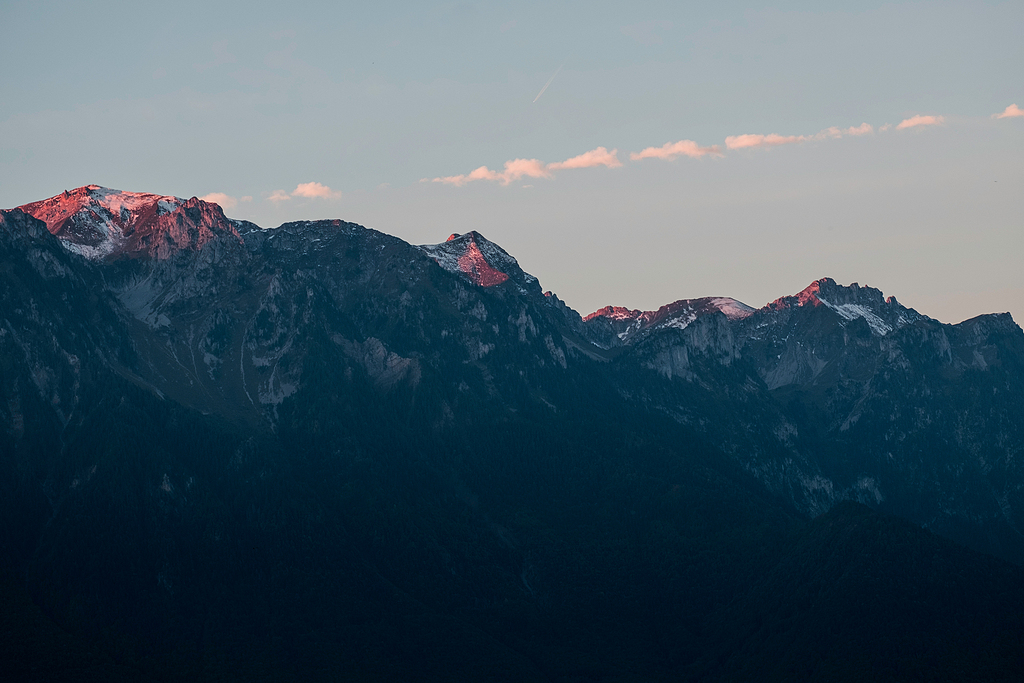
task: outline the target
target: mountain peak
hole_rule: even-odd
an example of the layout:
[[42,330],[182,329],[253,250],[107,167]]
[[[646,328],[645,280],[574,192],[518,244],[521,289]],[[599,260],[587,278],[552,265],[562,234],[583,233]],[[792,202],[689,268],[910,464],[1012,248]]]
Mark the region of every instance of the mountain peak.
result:
[[527,286],[536,286],[537,279],[521,270],[516,260],[497,244],[488,240],[476,230],[462,234],[452,233],[445,242],[434,245],[423,245],[418,247],[437,262],[441,267],[450,272],[462,275],[478,286],[491,287],[513,280],[522,287]]
[[740,320],[753,314],[755,309],[729,297],[704,297],[696,299],[682,299],[663,306],[655,311],[643,311],[614,306],[606,306],[586,316],[583,320],[594,325],[610,325],[616,336],[624,343],[629,343],[634,337],[645,334],[650,330],[666,328],[684,329],[700,317],[711,314],[720,313],[730,320]]
[[644,312],[638,309],[630,309],[623,307],[610,305],[599,309],[587,315],[583,318],[584,322],[601,317],[616,321],[623,320],[633,321]]
[[95,185],[88,185],[63,192],[51,198],[23,205],[16,208],[46,223],[47,228],[69,250],[94,260],[120,257],[165,259],[184,248],[199,249],[219,233],[228,234],[240,240],[237,231],[219,206],[193,197],[188,200],[172,196],[122,191]]
[[855,282],[847,286],[841,285],[831,278],[825,277],[813,282],[797,294],[780,298],[764,307],[769,310],[780,311],[799,308],[824,306],[833,311],[846,322],[861,318],[867,322],[873,333],[883,336],[892,331],[925,317],[913,309],[904,307],[892,296],[885,298],[880,290],[867,286],[861,286]]

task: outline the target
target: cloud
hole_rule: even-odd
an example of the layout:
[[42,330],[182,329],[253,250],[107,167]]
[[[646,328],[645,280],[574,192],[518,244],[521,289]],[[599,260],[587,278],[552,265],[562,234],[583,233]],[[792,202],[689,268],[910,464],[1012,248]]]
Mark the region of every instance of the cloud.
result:
[[[430,182],[461,186],[471,182],[482,180],[497,182],[506,185],[523,178],[551,178],[554,171],[597,167],[618,168],[622,166],[617,149],[609,150],[602,146],[560,162],[545,163],[536,159],[516,159],[505,162],[503,171],[495,171],[483,165],[466,174],[421,179],[420,182]],[[776,134],[747,134],[727,137],[725,143],[726,149],[733,150],[758,147],[769,147],[815,140],[837,139],[847,136],[858,136],[875,133],[873,125],[866,123],[845,128],[830,127],[810,136],[801,135],[783,136]],[[637,161],[650,158],[672,160],[682,156],[699,159],[706,156],[723,157],[720,145],[702,146],[692,140],[685,139],[675,142],[669,142],[659,147],[649,147],[629,154],[630,160]]]
[[[727,137],[725,142],[728,150],[761,147],[768,147],[812,141],[818,141],[830,139],[837,139],[847,136],[857,136],[874,133],[874,128],[866,122],[858,126],[853,126],[846,128],[841,128],[834,126],[825,129],[813,135],[801,135],[783,136],[776,134],[763,135],[759,134],[747,134]],[[881,130],[885,130],[884,125]]]
[[827,128],[812,136],[799,136],[797,141],[812,140],[838,139],[845,136],[858,136],[873,133],[874,129],[871,125],[865,122],[859,126],[842,129],[834,126]]
[[610,152],[603,146],[561,162],[555,162],[547,165],[548,170],[570,169],[589,168],[599,166],[604,166],[610,168],[617,168],[623,166],[617,156],[617,149],[614,149]]
[[218,204],[223,209],[230,209],[235,207],[238,203],[237,199],[224,193],[214,192],[198,198],[205,202]]
[[944,116],[920,115],[916,115],[906,119],[896,126],[896,130],[901,130],[914,127],[923,126],[938,125],[944,122]]
[[609,151],[604,147],[599,147],[561,162],[555,162],[548,164],[536,159],[525,159],[519,158],[505,162],[503,171],[494,171],[485,166],[481,166],[469,173],[430,179],[424,178],[420,182],[431,182],[462,186],[470,182],[480,180],[497,181],[503,185],[507,185],[522,178],[551,178],[553,170],[590,168],[600,166],[611,168],[621,167],[622,163],[618,158],[616,149]]
[[999,119],[1017,117],[1024,117],[1024,110],[1020,109],[1016,104],[1011,104],[1001,113],[992,115],[992,118]]
[[736,136],[728,136],[725,141],[727,149],[740,149],[758,147],[767,147],[798,143],[808,139],[806,136],[781,136],[777,134],[770,134],[766,135],[756,134],[744,134]]
[[[267,198],[270,202],[278,203],[289,200],[294,197],[321,199],[336,199],[340,197],[342,193],[334,190],[318,182],[299,183],[293,192],[289,193],[283,190],[274,190]],[[245,197],[242,201],[246,201]]]
[[879,128],[879,132],[884,132],[889,130],[892,128],[892,124],[887,123],[883,125]]
[[719,146],[702,147],[692,140],[682,140],[673,143],[669,142],[660,147],[648,147],[639,152],[630,153],[630,159],[635,161],[647,158],[655,158],[669,160],[682,156],[697,158],[709,155],[714,156],[722,156]]
[[297,197],[327,199],[335,199],[341,196],[341,192],[330,190],[332,189],[317,182],[300,183],[291,194],[292,197]]
[[499,172],[490,170],[486,166],[482,166],[467,174],[435,178],[431,181],[461,186],[469,182],[480,180],[500,181],[504,186],[523,177],[542,178],[550,178],[551,174],[544,163],[536,159],[516,159],[505,162],[503,171]]
[[874,132],[873,126],[865,122],[856,127],[849,127],[842,132],[847,135],[857,136],[866,134],[870,134]]

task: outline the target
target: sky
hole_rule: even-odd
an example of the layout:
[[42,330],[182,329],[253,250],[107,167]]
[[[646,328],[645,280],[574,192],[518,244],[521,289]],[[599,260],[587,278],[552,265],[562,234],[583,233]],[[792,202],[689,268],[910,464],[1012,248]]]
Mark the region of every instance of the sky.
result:
[[291,220],[341,217],[421,245],[475,229],[502,247],[582,315],[608,304],[649,310],[683,297],[730,296],[757,307],[824,277],[870,285],[945,323],[1005,310],[1024,323],[1024,8],[1023,2],[582,3],[64,2],[0,2],[0,207],[13,207],[86,184],[218,201],[229,215],[270,228]]

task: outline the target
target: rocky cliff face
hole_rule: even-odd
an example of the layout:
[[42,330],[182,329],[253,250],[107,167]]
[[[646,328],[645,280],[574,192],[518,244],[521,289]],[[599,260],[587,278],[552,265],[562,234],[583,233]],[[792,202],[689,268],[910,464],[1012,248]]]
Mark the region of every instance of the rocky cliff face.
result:
[[418,248],[384,234],[342,221],[291,222],[272,230],[225,218],[219,207],[206,202],[87,186],[1,214],[8,275],[3,322],[7,362],[24,369],[9,374],[7,393],[6,433],[21,434],[17,408],[27,377],[60,422],[71,419],[82,362],[94,373],[105,369],[169,400],[252,427],[277,430],[283,409],[314,383],[310,373],[325,362],[342,370],[343,382],[364,382],[380,396],[400,392],[431,397],[423,406],[424,427],[438,429],[463,419],[459,406],[486,406],[497,413],[522,410],[521,400],[558,415],[560,387],[578,381],[602,386],[603,400],[627,402],[698,430],[772,491],[813,515],[848,497],[895,512],[979,547],[1024,560],[1020,510],[1024,509],[1022,402],[1024,395],[1024,335],[1008,315],[987,315],[956,325],[943,325],[868,287],[839,285],[828,277],[758,310],[726,297],[682,300],[648,312],[609,306],[583,318],[540,285],[513,257],[475,231]]
[[219,206],[195,198],[184,200],[174,197],[121,191],[90,185],[44,200],[24,205],[19,209],[45,223],[49,231],[60,239],[65,248],[91,259],[116,258],[120,257],[165,259],[183,249],[200,249],[220,233],[238,238],[236,228],[224,215]]
[[[755,311],[734,306],[733,311],[716,311],[715,300],[680,301],[653,313],[606,308],[586,317],[601,343],[610,340],[630,348],[616,361],[624,370],[621,383],[637,396],[688,424],[697,425],[771,489],[816,515],[843,499],[854,499],[899,514],[979,548],[1020,559],[1024,473],[1017,461],[1024,430],[1019,414],[1024,388],[1024,335],[1008,314],[983,315],[956,325],[942,324],[869,287],[842,286],[827,278]],[[647,368],[670,382],[631,379]]]

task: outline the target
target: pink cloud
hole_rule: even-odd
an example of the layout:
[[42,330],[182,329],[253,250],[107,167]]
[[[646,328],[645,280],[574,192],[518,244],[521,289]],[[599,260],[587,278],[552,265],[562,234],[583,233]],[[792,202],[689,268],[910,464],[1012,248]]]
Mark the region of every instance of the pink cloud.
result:
[[993,118],[999,119],[1017,117],[1024,117],[1024,110],[1020,109],[1016,104],[1011,104],[1001,113],[992,115]]
[[300,183],[290,195],[296,197],[328,199],[334,199],[341,196],[340,192],[334,191],[330,188],[317,182]]
[[824,129],[813,135],[801,135],[783,136],[776,134],[763,135],[759,134],[747,134],[735,136],[726,137],[726,146],[729,150],[762,147],[768,147],[799,143],[807,141],[818,141],[830,139],[837,139],[847,136],[858,136],[873,133],[874,129],[871,125],[865,122],[858,126],[853,126],[846,128],[841,128],[834,126]]
[[268,198],[268,200],[275,203],[279,203],[291,199],[290,195],[283,190],[274,190]]
[[548,170],[571,169],[587,168],[599,166],[604,166],[610,168],[617,168],[622,166],[617,156],[617,149],[614,149],[610,152],[603,146],[561,162],[552,163],[547,165]]
[[728,136],[725,141],[727,149],[740,149],[758,147],[767,147],[798,143],[810,138],[803,136],[781,136],[777,134],[762,135],[760,134],[745,134],[736,136]]
[[916,115],[904,120],[895,127],[898,130],[921,126],[939,125],[944,122],[944,116],[920,115]]
[[470,182],[481,180],[494,181],[506,185],[523,178],[551,178],[555,170],[587,168],[601,166],[616,168],[622,165],[618,158],[616,149],[609,151],[604,147],[599,147],[564,161],[547,164],[537,159],[525,159],[519,158],[505,162],[503,171],[492,170],[485,166],[481,166],[469,173],[428,179],[424,178],[420,182],[434,182],[462,186]]
[[498,180],[499,173],[490,170],[485,166],[481,166],[470,173],[451,176],[433,178],[431,182],[437,182],[459,186],[475,180]]
[[500,179],[503,184],[507,184],[522,177],[541,178],[548,178],[552,176],[543,163],[535,159],[516,159],[514,160],[505,162],[505,169],[502,173]]
[[229,209],[234,208],[237,204],[239,200],[224,193],[214,192],[198,198],[206,202],[218,204],[220,206],[224,209]]
[[523,177],[546,178],[552,177],[544,163],[536,159],[515,159],[510,161],[506,161],[502,172],[492,171],[484,165],[467,174],[434,178],[432,182],[437,182],[461,186],[469,182],[480,180],[500,181],[504,186]]
[[[792,138],[786,138],[787,141],[819,140],[832,139],[838,139],[847,136],[856,136],[873,133],[874,131],[873,127],[867,123],[863,123],[859,126],[842,129],[833,126],[823,130],[813,136],[795,136],[798,140],[792,140]],[[781,145],[786,143],[777,143]]]
[[843,134],[856,136],[874,133],[873,127],[866,122],[856,127],[850,127],[843,130]]
[[709,155],[714,156],[722,156],[719,146],[715,145],[707,147],[702,147],[692,140],[679,140],[681,141],[666,143],[660,147],[648,147],[639,152],[630,153],[630,159],[635,161],[647,158],[655,158],[669,160],[682,156],[697,158]]

